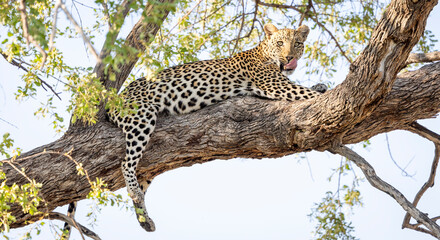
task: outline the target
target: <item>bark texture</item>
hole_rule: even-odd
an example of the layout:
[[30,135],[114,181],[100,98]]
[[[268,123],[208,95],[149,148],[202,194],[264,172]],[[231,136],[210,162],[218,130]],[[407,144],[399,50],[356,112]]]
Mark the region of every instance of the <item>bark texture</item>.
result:
[[[251,97],[234,98],[190,114],[178,116],[160,116],[148,147],[139,165],[138,173],[140,179],[145,178],[151,179],[159,174],[172,169],[218,159],[229,159],[238,157],[255,158],[279,157],[294,153],[308,151],[313,149],[323,151],[341,144],[357,143],[380,133],[407,128],[408,124],[420,119],[434,117],[440,110],[440,63],[431,64],[419,70],[402,74],[396,78],[397,74],[405,64],[410,51],[423,33],[427,17],[437,1],[396,1],[391,2],[373,33],[370,43],[353,63],[345,81],[334,89],[316,99],[300,102],[273,101]],[[122,132],[110,123],[103,121],[90,128],[73,128],[61,139],[23,154],[23,158],[48,150],[63,153],[67,152],[73,148],[71,155],[75,160],[82,163],[92,179],[98,177],[107,182],[111,190],[116,190],[125,186],[119,165],[125,154],[125,142]],[[43,184],[42,195],[47,201],[48,211],[75,200],[84,199],[90,189],[86,177],[78,176],[74,163],[66,157],[59,154],[42,154],[24,160],[16,159],[15,164],[25,169],[28,176]],[[9,181],[22,184],[28,181],[6,163],[3,167]],[[38,218],[23,214],[18,206],[13,206],[12,213],[18,218],[12,227],[19,227],[25,225],[25,220],[34,220]]]

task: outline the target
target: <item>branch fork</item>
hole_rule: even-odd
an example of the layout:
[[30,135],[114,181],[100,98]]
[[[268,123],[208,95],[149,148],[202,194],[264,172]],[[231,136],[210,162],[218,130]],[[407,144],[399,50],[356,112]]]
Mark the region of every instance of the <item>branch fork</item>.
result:
[[[329,149],[330,152],[338,154],[345,157],[355,163],[362,171],[370,184],[374,187],[386,193],[396,200],[402,207],[407,213],[404,222],[403,227],[409,228],[429,234],[435,237],[440,239],[440,226],[435,222],[439,217],[434,218],[432,219],[418,209],[416,207],[418,200],[415,200],[414,203],[409,202],[402,193],[392,186],[378,177],[373,167],[363,158],[355,152],[349,148],[343,145]],[[418,224],[409,224],[410,216],[417,220]],[[418,227],[423,224],[427,229],[422,228]],[[416,199],[419,195],[420,198],[422,194],[417,194]],[[422,186],[421,192],[424,188]]]

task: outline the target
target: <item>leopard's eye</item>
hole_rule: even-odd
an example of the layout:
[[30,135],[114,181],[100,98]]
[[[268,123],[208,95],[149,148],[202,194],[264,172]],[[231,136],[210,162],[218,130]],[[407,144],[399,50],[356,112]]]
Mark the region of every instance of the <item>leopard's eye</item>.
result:
[[294,46],[297,47],[302,47],[304,44],[301,42],[295,42]]
[[277,44],[277,46],[283,46],[284,42],[283,44],[283,41],[278,41]]

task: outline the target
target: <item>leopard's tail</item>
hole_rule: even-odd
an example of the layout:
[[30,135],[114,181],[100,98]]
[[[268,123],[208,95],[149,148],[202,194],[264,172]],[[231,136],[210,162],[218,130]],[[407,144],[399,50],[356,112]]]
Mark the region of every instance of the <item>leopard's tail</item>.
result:
[[[68,207],[67,215],[68,217],[73,219],[76,211],[77,204],[76,200],[75,202],[71,202]],[[67,223],[65,223],[63,230],[63,235],[62,239],[65,240],[69,240],[71,231],[71,226]]]

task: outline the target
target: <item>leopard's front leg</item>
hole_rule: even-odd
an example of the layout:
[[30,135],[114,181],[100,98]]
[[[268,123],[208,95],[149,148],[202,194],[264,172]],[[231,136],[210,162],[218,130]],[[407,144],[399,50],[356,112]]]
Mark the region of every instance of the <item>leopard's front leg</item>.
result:
[[314,86],[310,89],[293,83],[286,77],[280,73],[276,75],[272,75],[269,80],[261,81],[257,81],[257,88],[263,91],[258,95],[272,99],[293,101],[309,99],[314,98],[320,95],[328,89],[324,84],[318,84]]

